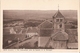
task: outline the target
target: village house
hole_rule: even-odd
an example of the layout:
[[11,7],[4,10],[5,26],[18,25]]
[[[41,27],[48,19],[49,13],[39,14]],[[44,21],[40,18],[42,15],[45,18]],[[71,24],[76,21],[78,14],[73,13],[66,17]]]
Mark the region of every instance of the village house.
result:
[[69,37],[68,41],[68,45],[67,45],[69,49],[77,49],[78,47],[78,36],[77,29],[66,29],[66,33],[68,33]]
[[35,36],[39,36],[39,32],[37,31],[40,30],[36,27],[28,27],[27,30],[26,35],[27,39],[29,37]]
[[19,27],[12,27],[10,30],[10,34],[22,34],[22,29]]
[[23,28],[19,26],[14,26],[16,27],[4,27],[3,32],[5,34],[23,34],[27,33],[27,28]]

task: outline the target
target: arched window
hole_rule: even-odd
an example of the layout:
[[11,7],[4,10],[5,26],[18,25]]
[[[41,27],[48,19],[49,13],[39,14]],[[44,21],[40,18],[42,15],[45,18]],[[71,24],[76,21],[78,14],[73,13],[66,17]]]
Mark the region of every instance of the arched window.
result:
[[60,22],[64,21],[62,20],[64,19],[60,19]]
[[59,27],[62,28],[62,24],[60,24]]
[[56,22],[59,22],[59,19],[56,19]]

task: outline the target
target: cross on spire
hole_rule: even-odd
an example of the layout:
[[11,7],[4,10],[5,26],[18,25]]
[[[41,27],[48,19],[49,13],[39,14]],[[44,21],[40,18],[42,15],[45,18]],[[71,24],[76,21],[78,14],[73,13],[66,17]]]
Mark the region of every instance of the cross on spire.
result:
[[58,12],[59,10],[59,3],[58,5]]

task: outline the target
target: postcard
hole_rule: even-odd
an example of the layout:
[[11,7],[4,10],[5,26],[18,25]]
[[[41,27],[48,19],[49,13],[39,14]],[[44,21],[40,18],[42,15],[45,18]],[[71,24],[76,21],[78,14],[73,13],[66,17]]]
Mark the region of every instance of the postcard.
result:
[[78,52],[79,50],[79,21],[80,18],[78,17],[80,16],[79,13],[79,0],[1,0],[1,19],[0,17],[1,25],[1,31],[0,35],[1,34],[0,38],[1,46],[0,44],[1,50],[2,51],[74,51]]

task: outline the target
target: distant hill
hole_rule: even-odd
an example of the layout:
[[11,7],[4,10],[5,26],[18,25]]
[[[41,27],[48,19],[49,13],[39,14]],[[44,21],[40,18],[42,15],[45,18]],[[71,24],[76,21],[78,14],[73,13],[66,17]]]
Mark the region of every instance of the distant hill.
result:
[[[55,15],[54,14],[58,11],[56,10],[4,10],[3,12],[3,16],[4,20],[6,18],[10,19],[8,18],[15,19],[25,19],[23,20],[32,19],[50,19],[53,18],[51,17]],[[75,19],[73,20],[77,19],[77,10],[60,10],[60,11],[64,16],[65,18],[70,19]]]

